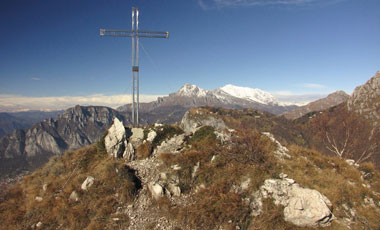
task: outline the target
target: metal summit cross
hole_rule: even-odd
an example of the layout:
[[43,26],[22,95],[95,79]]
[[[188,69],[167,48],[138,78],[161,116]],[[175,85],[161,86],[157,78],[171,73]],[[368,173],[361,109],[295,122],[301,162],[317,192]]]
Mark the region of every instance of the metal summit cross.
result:
[[[132,124],[134,127],[139,126],[139,37],[158,38],[169,38],[169,32],[147,31],[139,30],[139,26],[138,21],[139,12],[138,8],[132,7],[132,30],[116,30],[100,29],[100,36],[104,36],[127,37],[132,37]],[[134,119],[136,114],[136,120]]]

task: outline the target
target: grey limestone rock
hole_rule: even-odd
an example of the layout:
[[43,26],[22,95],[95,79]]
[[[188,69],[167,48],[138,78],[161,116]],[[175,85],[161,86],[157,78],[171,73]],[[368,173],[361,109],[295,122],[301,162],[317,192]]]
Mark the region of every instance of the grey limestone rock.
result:
[[108,133],[104,140],[105,146],[107,153],[115,157],[121,157],[123,154],[125,149],[126,135],[126,130],[123,124],[118,120],[120,119],[115,118],[112,126],[108,129]]
[[218,118],[215,117],[210,114],[203,114],[203,112],[199,110],[198,110],[196,115],[192,115],[190,111],[186,112],[181,121],[180,125],[183,130],[187,133],[193,133],[203,126],[210,126],[214,128],[216,130],[221,131],[225,129],[227,129],[227,127],[222,119]]
[[260,190],[255,192],[252,196],[253,198],[250,206],[254,215],[258,215],[262,212],[261,208],[262,204],[262,198],[272,198],[275,205],[284,205],[284,219],[298,226],[306,227],[329,226],[333,218],[333,215],[329,208],[331,204],[327,197],[315,190],[306,188],[303,188],[292,179],[288,178],[286,174],[282,174],[279,179],[267,179],[260,188]]

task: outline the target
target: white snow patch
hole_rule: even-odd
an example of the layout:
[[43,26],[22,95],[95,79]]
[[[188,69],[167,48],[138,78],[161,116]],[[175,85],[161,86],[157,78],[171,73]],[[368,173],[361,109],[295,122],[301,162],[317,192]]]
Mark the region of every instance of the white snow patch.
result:
[[227,85],[226,85],[221,88],[220,89],[228,94],[238,98],[240,98],[257,102],[264,104],[276,104],[278,103],[275,97],[271,94],[267,92],[260,89],[255,89],[247,87],[240,87],[229,84]]

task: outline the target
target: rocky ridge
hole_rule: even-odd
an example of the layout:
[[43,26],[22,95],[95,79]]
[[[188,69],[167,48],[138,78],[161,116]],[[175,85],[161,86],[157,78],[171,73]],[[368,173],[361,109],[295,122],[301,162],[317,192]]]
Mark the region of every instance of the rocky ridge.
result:
[[354,111],[359,114],[372,121],[374,126],[377,126],[380,118],[380,71],[377,71],[375,75],[363,85],[356,87],[354,91],[351,96],[347,102],[347,106],[350,111]]
[[322,111],[347,101],[350,97],[350,96],[343,91],[337,91],[335,92],[330,94],[326,97],[310,103],[304,106],[300,106],[300,107],[288,112],[283,113],[282,115],[284,115],[287,119],[291,119],[292,120],[297,119],[309,113]]
[[24,130],[17,130],[10,134],[0,139],[0,157],[1,161],[0,166],[2,175],[12,173],[21,170],[32,170],[47,162],[50,157],[58,154],[62,154],[67,150],[77,149],[85,145],[91,144],[99,140],[105,131],[110,125],[114,117],[118,117],[122,120],[128,121],[126,117],[113,109],[105,107],[85,107],[77,106],[68,110],[54,118],[50,118],[36,124],[31,127]]

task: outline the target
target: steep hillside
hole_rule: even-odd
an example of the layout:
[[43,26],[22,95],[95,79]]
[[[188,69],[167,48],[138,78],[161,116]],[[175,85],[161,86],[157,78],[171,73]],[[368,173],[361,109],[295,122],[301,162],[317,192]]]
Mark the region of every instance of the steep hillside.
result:
[[286,146],[276,140],[277,136],[267,132],[262,133],[244,126],[243,119],[252,119],[253,110],[239,111],[233,110],[201,108],[191,110],[184,116],[179,126],[159,125],[133,129],[125,128],[119,120],[114,120],[113,125],[98,143],[74,152],[70,151],[51,159],[49,163],[3,193],[0,200],[0,214],[1,224],[9,229],[184,229],[297,229],[378,229],[380,225],[380,176],[369,163],[354,165],[337,157],[328,157],[311,150],[292,145]]
[[116,111],[106,107],[83,107],[78,106],[69,109],[54,119],[50,118],[36,124],[31,127],[24,130],[17,130],[12,133],[0,139],[0,175],[16,174],[23,170],[32,170],[46,162],[52,155],[63,154],[66,150],[77,149],[85,145],[88,145],[97,141],[105,130],[109,127],[114,117],[118,117],[123,120],[127,121],[124,116]]
[[310,103],[306,105],[285,113],[283,115],[288,119],[294,120],[312,112],[317,112],[325,110],[329,108],[340,104],[347,101],[350,96],[343,91],[337,91],[331,94],[330,94],[326,97]]
[[346,102],[323,111],[310,113],[294,121],[302,131],[302,135],[306,141],[306,146],[316,149],[325,154],[333,155],[345,158],[353,159],[357,162],[368,161],[374,162],[377,168],[380,169],[380,145],[378,144],[380,140],[379,112],[380,98],[380,71],[365,84],[356,88],[354,92]]

